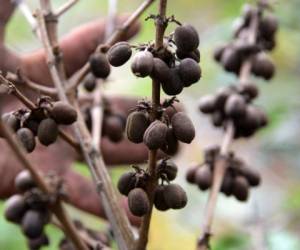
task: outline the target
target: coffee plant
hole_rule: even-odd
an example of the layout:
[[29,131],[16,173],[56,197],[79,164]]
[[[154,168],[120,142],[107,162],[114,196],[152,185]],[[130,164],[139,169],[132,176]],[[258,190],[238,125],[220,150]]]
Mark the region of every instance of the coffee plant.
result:
[[[168,0],[147,0],[118,27],[114,27],[114,13],[108,21],[104,39],[93,52],[89,52],[80,69],[70,75],[66,63],[66,56],[57,38],[57,29],[61,16],[78,1],[71,0],[54,11],[50,0],[40,0],[40,6],[34,14],[29,16],[28,7],[24,2],[15,3],[1,0],[1,5],[6,8],[8,17],[2,22],[5,26],[14,8],[19,4],[39,40],[43,44],[49,79],[55,86],[50,87],[30,77],[20,68],[3,67],[0,77],[1,112],[8,96],[19,101],[24,106],[2,113],[0,125],[0,134],[25,169],[16,175],[14,186],[16,193],[7,200],[4,213],[7,220],[18,225],[27,240],[29,249],[38,249],[51,243],[44,229],[47,224],[53,224],[65,233],[58,247],[63,250],[111,249],[111,237],[115,240],[119,249],[147,249],[149,230],[153,208],[162,211],[183,209],[188,201],[188,195],[176,181],[178,167],[172,158],[178,151],[181,143],[190,144],[197,133],[191,119],[183,110],[178,97],[185,89],[199,82],[203,73],[200,66],[199,34],[193,25],[184,23],[167,14]],[[201,97],[199,111],[210,116],[213,125],[224,131],[224,139],[221,145],[212,145],[205,150],[203,163],[188,168],[186,178],[189,183],[197,185],[201,191],[210,190],[211,194],[207,203],[201,235],[197,244],[197,249],[210,249],[211,227],[218,194],[222,192],[227,196],[233,195],[238,201],[246,202],[250,194],[250,188],[260,186],[261,176],[229,147],[236,140],[253,136],[268,124],[267,114],[253,102],[259,95],[259,89],[250,78],[251,74],[270,81],[275,73],[275,66],[266,53],[276,46],[275,36],[278,26],[277,18],[272,14],[272,6],[266,1],[258,1],[257,5],[245,5],[241,16],[234,32],[233,40],[215,49],[214,58],[227,71],[237,75],[237,83],[220,89],[214,94]],[[52,143],[57,146],[61,140],[65,141],[87,164],[94,182],[94,187],[101,201],[101,206],[110,225],[111,233],[92,230],[79,220],[72,220],[62,205],[69,200],[68,187],[56,171],[41,172],[29,156],[39,152],[38,147],[42,145],[50,151]],[[146,78],[152,85],[151,98],[139,100],[130,106],[130,112],[118,108],[104,92],[113,67],[121,67],[130,61],[131,73],[138,78]],[[147,167],[135,163],[140,161],[131,160],[132,169],[121,176],[115,189],[106,167],[100,147],[103,138],[115,145],[122,142],[126,138],[128,143],[147,150]],[[158,13],[149,15],[145,21],[154,23],[153,41],[145,41],[140,44],[132,44],[126,41],[138,18],[156,1],[158,6]],[[126,205],[129,209],[128,216],[120,204],[118,190],[126,199]],[[136,237],[128,219],[137,221],[139,229]],[[168,98],[161,99],[161,90]],[[173,30],[168,34],[167,29]]]

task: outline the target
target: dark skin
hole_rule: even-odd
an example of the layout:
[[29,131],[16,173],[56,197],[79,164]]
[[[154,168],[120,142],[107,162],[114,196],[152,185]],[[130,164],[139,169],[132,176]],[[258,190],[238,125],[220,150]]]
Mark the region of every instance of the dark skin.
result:
[[[94,186],[90,180],[73,171],[71,167],[79,157],[77,153],[67,144],[60,139],[55,144],[48,147],[38,145],[34,152],[28,155],[32,164],[44,173],[51,172],[58,174],[65,182],[66,187],[70,203],[75,206],[83,210],[105,218],[104,212]],[[14,11],[14,7],[9,0],[0,0],[0,70],[14,72],[20,68],[24,75],[33,81],[43,85],[53,86],[50,74],[46,63],[44,51],[41,49],[25,55],[18,54],[7,49],[4,42],[5,38],[5,27]],[[105,20],[97,20],[78,27],[60,40],[60,47],[63,53],[67,76],[70,77],[85,64],[89,57],[95,49],[97,45],[103,42],[105,27]],[[126,164],[145,163],[147,159],[148,153],[146,147],[141,144],[137,145],[130,142],[126,139],[117,144],[111,142],[107,139],[103,137],[100,147],[102,151],[105,162],[108,166]],[[22,166],[4,140],[0,138],[0,176],[3,177],[0,183],[0,198],[6,198],[16,192],[13,185],[15,176],[22,170]],[[113,108],[128,115],[130,109],[136,104],[136,99],[120,97],[110,97],[109,100]],[[10,111],[24,106],[13,97],[6,97],[4,103],[3,111]],[[136,34],[139,30],[140,26],[137,22],[129,30],[122,40],[127,40]],[[128,211],[126,200],[122,199],[123,206],[126,210],[130,219],[133,224],[138,224],[139,219],[131,215]],[[24,88],[23,85],[16,86],[32,99],[36,95]],[[123,23],[127,16],[121,16],[117,22]]]

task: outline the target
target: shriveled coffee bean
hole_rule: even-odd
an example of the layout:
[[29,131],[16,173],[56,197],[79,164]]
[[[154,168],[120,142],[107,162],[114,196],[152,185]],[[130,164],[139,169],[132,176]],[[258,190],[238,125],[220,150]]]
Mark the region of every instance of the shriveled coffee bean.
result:
[[169,155],[173,155],[177,153],[179,147],[179,143],[174,133],[172,128],[168,128],[167,134],[166,136],[166,140],[165,144],[161,147],[161,150],[165,153]]
[[34,188],[32,187],[36,187],[36,185],[29,171],[27,170],[23,170],[16,176],[15,181],[15,186],[18,191],[25,192],[28,190]]
[[103,123],[103,131],[108,138],[113,142],[120,142],[123,138],[123,122],[120,118],[120,117],[113,115],[108,115],[110,116],[106,117]]
[[176,52],[177,57],[180,59],[190,58],[194,60],[195,62],[199,63],[200,61],[200,51],[197,49],[193,51],[189,51],[189,52],[183,50],[177,49]]
[[33,239],[40,237],[42,235],[43,231],[44,224],[42,215],[41,214],[41,213],[35,210],[28,210],[25,214],[22,220],[22,224],[21,225],[23,233],[28,237],[28,238]]
[[148,197],[145,191],[141,188],[135,188],[131,190],[128,195],[128,202],[129,208],[132,214],[139,217],[143,216],[149,212],[150,210],[150,202]]
[[53,119],[49,118],[47,118],[40,123],[38,130],[38,138],[41,144],[47,146],[53,143],[57,140],[58,134],[58,128],[57,124]]
[[196,173],[199,167],[200,166],[197,165],[193,166],[189,167],[189,168],[186,173],[186,178],[187,182],[189,182],[191,184],[195,184],[196,182],[196,178],[195,180]]
[[84,80],[83,85],[85,90],[89,92],[95,91],[93,90],[95,89],[97,84],[96,82],[96,78],[91,74],[89,74]]
[[77,120],[77,113],[75,109],[70,105],[64,102],[60,101],[56,102],[55,102],[52,109],[51,110],[51,115],[56,122],[56,123],[64,125],[69,125],[73,123]]
[[165,211],[169,209],[171,209],[170,208],[166,202],[164,196],[164,190],[165,186],[160,185],[156,187],[154,195],[154,205],[156,209],[161,211]]
[[17,132],[17,137],[19,141],[20,141],[22,145],[28,153],[32,153],[36,146],[35,137],[31,130],[27,128],[20,128]]
[[225,195],[230,196],[232,194],[233,184],[234,180],[231,173],[227,170],[223,179],[223,180],[220,191],[224,193]]
[[4,211],[4,215],[7,220],[14,223],[20,223],[27,209],[26,203],[24,198],[22,195],[18,194],[12,196],[5,202]]
[[159,81],[160,83],[164,84],[169,82],[172,80],[171,71],[167,64],[162,60],[158,58],[154,58],[153,61],[153,69],[151,73],[151,77]]
[[192,51],[196,50],[199,45],[199,36],[197,31],[193,26],[188,24],[184,24],[184,25],[177,27],[174,32],[174,40],[176,45],[178,49],[189,52]]
[[195,83],[200,80],[201,76],[201,69],[197,62],[196,63],[193,59],[187,58],[182,60],[179,66],[179,74],[182,81],[185,86],[186,87],[190,86],[190,85]]
[[242,95],[236,94],[230,95],[226,102],[225,109],[225,114],[230,117],[235,118],[243,117],[246,113],[246,105],[247,107],[245,100]]
[[228,45],[219,45],[214,51],[213,56],[215,60],[215,61],[220,62],[221,62],[221,60],[223,53],[225,50],[227,46]]
[[208,165],[204,165],[197,169],[197,170],[195,174],[195,181],[200,189],[204,191],[208,189],[212,184],[212,173],[210,168]]
[[240,84],[239,88],[239,92],[240,94],[245,96],[251,100],[256,98],[259,94],[259,90],[255,84],[251,83],[244,83]]
[[121,66],[127,62],[130,58],[132,54],[132,50],[130,44],[127,42],[126,42],[122,41],[124,42],[119,42],[114,45],[108,50],[107,55],[108,60],[111,65],[117,67]]
[[97,53],[92,55],[91,55],[89,59],[91,71],[95,77],[104,79],[108,77],[110,73],[111,69],[110,70],[110,65],[106,57],[103,53]]
[[134,188],[135,188],[136,180],[135,173],[133,172],[126,172],[128,173],[124,173],[120,178],[117,185],[119,192],[124,195],[127,196],[130,191]]
[[147,113],[142,111],[135,111],[131,113],[130,113],[127,119],[126,127],[126,131],[127,137],[131,142],[135,143],[139,143],[143,142],[143,137],[146,130],[150,124],[150,122],[149,117]]
[[150,124],[150,125],[145,132],[143,138],[143,140],[146,146],[151,150],[159,149],[159,148],[163,146],[166,140],[166,137],[168,129],[167,125],[162,122],[158,120],[157,120]]
[[172,116],[171,121],[172,126],[174,133],[174,134],[179,141],[186,143],[191,143],[195,136],[195,128],[192,122],[188,116],[185,113],[181,112],[177,112],[176,114]]
[[226,71],[235,73],[239,73],[241,65],[241,61],[242,62],[239,54],[238,51],[230,47],[229,47],[225,49],[222,55],[221,62],[223,66]]
[[187,202],[187,197],[186,193],[180,185],[176,184],[170,184],[164,187],[164,198],[166,202],[167,206],[173,209],[180,209],[186,206]]
[[138,77],[144,77],[149,76],[152,72],[154,63],[154,59],[152,53],[148,51],[141,51],[137,53],[136,53],[133,59],[133,61],[131,65],[131,69],[134,74]]
[[242,166],[239,170],[240,173],[246,178],[250,185],[254,187],[260,185],[261,181],[261,178],[259,172],[247,166]]
[[252,65],[252,73],[256,75],[257,76],[262,77],[266,80],[269,80],[274,76],[275,72],[275,67],[273,63],[269,57],[264,53],[259,53],[254,57]]
[[216,109],[216,96],[214,95],[206,95],[202,97],[201,98],[199,102],[199,107],[200,111],[206,114],[208,114],[213,113]]
[[246,178],[242,176],[237,176],[236,178],[235,176],[233,183],[233,187],[232,192],[234,196],[235,196],[237,200],[241,201],[245,201],[248,199],[249,193],[249,184]]
[[30,250],[38,250],[42,247],[44,246],[48,246],[49,244],[49,237],[48,239],[47,235],[43,234],[39,237],[34,239],[29,239],[28,246],[29,244]]
[[259,27],[260,35],[261,35],[266,39],[271,40],[274,36],[276,32],[278,29],[278,22],[277,17],[276,17],[272,14],[267,14],[260,20]]
[[174,180],[176,178],[178,170],[178,169],[177,165],[171,160],[170,159],[166,160],[160,160],[158,163],[157,171],[158,173],[166,175],[167,179],[170,181]]
[[175,67],[170,69],[171,73],[171,80],[167,82],[162,82],[162,88],[165,93],[165,94],[174,96],[179,94],[182,92],[184,85],[180,77],[179,72],[179,68],[177,67]]

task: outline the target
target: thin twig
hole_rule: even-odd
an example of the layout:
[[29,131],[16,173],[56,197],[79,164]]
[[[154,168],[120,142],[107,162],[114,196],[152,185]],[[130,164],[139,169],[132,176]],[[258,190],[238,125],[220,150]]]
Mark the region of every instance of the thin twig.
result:
[[[235,132],[233,123],[230,121],[227,125],[221,147],[220,157],[216,161],[213,174],[213,182],[207,203],[205,208],[204,217],[204,222],[202,228],[201,236],[199,239],[197,246],[197,250],[206,250],[210,249],[210,237],[212,233],[211,230],[212,225],[216,208],[217,200],[226,171],[227,167],[227,159],[228,154],[233,138]],[[249,81],[250,76],[251,72],[252,60],[251,56],[244,61],[241,67],[239,75],[239,84],[241,84]],[[248,31],[248,44],[255,44],[257,35],[259,13],[257,12],[252,19]]]
[[[145,250],[148,242],[149,231],[152,212],[153,206],[154,195],[155,189],[158,183],[156,174],[157,150],[149,150],[149,161],[148,168],[150,176],[149,182],[147,186],[147,192],[150,202],[150,210],[144,217],[140,229],[139,239],[136,246],[136,250]],[[163,42],[165,30],[167,26],[166,20],[166,16],[167,0],[159,0],[159,16],[156,21],[155,49],[159,49],[163,46]],[[157,110],[160,105],[160,84],[157,80],[153,79],[152,84],[152,101],[153,113],[150,115],[153,122],[158,116]]]
[[68,2],[61,6],[55,11],[54,12],[53,14],[57,17],[61,16],[62,15],[72,7],[79,1],[77,0],[69,0]]

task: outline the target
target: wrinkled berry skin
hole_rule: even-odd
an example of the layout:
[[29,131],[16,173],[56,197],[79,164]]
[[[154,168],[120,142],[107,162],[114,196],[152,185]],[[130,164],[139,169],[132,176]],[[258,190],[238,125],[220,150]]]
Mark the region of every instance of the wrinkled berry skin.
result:
[[129,192],[128,197],[128,205],[130,210],[132,214],[139,217],[143,216],[149,212],[150,210],[150,202],[148,197],[145,191],[141,188],[135,188]]
[[175,43],[178,49],[188,52],[190,52],[196,50],[199,45],[199,36],[197,30],[192,26],[188,24],[184,24],[184,25],[177,27],[174,32],[174,37]]
[[184,113],[183,112],[179,112],[172,116],[171,122],[174,133],[174,134],[179,141],[186,143],[191,143],[195,136],[195,129],[193,124],[189,117]]

